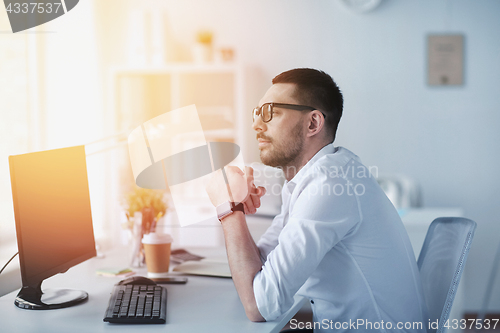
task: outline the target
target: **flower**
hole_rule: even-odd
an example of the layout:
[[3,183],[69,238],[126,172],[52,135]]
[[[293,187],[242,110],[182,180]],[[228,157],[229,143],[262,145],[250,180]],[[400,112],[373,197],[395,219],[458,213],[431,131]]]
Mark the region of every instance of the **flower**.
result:
[[211,45],[212,43],[213,37],[213,33],[210,31],[202,31],[204,30],[200,31],[196,34],[196,38],[197,42],[202,44]]
[[135,212],[142,212],[144,208],[153,208],[153,214],[155,217],[164,215],[168,207],[164,199],[164,191],[147,189],[140,188],[136,187],[132,192],[128,193],[126,200],[126,211],[129,218],[134,216]]

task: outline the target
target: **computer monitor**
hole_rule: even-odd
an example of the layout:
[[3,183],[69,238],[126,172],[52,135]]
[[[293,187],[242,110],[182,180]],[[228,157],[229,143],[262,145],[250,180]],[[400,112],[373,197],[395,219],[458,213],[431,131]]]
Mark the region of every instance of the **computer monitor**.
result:
[[41,285],[43,280],[62,272],[96,255],[92,221],[85,152],[84,146],[67,148],[10,156],[9,161],[18,246],[23,287],[16,298],[15,303],[18,307],[26,309],[53,309],[71,306],[87,300],[88,296],[86,292],[66,289],[60,290],[46,290],[42,292]]

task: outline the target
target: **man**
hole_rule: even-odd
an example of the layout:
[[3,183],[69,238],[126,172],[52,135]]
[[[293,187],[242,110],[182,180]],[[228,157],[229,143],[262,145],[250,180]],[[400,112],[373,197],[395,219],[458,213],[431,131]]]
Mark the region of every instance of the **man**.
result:
[[340,90],[328,74],[312,69],[295,69],[280,74],[274,78],[271,86],[253,112],[253,128],[256,132],[262,162],[267,165],[282,168],[286,178],[282,191],[282,210],[256,245],[248,230],[244,213],[254,214],[259,206],[264,190],[253,186],[252,169],[248,168],[245,175],[237,168],[225,167],[227,187],[214,180],[206,189],[214,205],[221,207],[228,198],[228,187],[232,192],[233,200],[243,203],[243,209],[235,208],[219,216],[223,227],[229,263],[236,288],[249,319],[253,321],[273,320],[290,308],[295,294],[303,295],[310,301],[314,316],[315,330],[360,331],[358,330],[426,332],[427,318],[419,275],[413,251],[404,227],[396,211],[367,169],[353,153],[344,148],[333,146],[338,124],[342,115],[343,99]]

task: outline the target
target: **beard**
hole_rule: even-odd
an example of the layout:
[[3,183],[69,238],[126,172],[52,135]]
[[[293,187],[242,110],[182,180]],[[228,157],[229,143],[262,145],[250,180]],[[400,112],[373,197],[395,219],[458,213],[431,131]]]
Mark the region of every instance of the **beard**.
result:
[[303,149],[304,141],[302,123],[298,122],[296,126],[290,131],[292,132],[286,134],[284,139],[279,142],[277,142],[273,139],[260,133],[257,134],[257,138],[261,138],[270,141],[270,146],[261,150],[260,153],[260,157],[263,164],[273,167],[279,167],[283,168],[294,165],[294,164],[301,154]]

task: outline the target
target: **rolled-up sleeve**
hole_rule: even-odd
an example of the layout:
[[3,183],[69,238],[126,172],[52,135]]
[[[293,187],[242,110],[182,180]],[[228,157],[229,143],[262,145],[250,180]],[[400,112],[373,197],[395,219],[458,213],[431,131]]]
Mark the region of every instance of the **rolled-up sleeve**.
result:
[[[278,243],[267,256],[267,260],[260,271],[255,276],[253,282],[253,288],[257,306],[262,316],[268,321],[272,321],[288,310],[293,304],[293,297],[318,266],[326,254],[352,230],[354,230],[361,220],[357,199],[352,193],[352,188],[348,191],[349,184],[344,178],[330,179],[325,175],[317,175],[304,180],[299,187],[294,189],[290,200],[288,221],[279,234]],[[340,192],[342,186],[344,190],[341,195],[334,194]],[[331,190],[336,186],[337,192]],[[328,212],[336,211],[334,215]]]
[[278,244],[278,238],[281,231],[283,227],[283,214],[281,213],[274,218],[270,226],[263,235],[262,235],[257,244],[260,253],[261,261],[264,264],[266,261],[269,254]]

